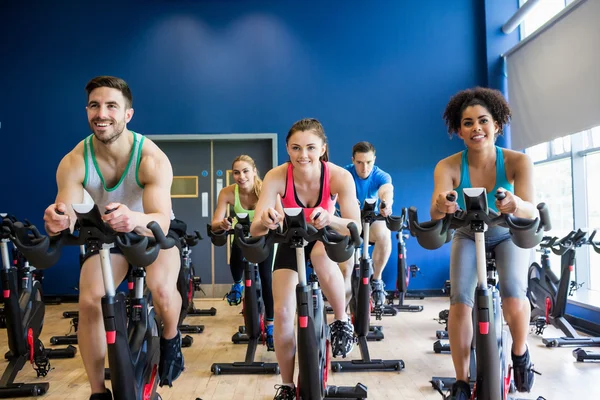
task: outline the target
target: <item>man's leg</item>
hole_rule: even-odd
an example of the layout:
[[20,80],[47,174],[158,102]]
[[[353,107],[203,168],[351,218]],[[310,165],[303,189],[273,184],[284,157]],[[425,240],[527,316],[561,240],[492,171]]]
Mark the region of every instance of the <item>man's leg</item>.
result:
[[[80,352],[91,388],[92,393],[104,393],[106,389],[104,383],[104,373],[106,349],[106,339],[101,306],[101,299],[105,293],[99,255],[93,255],[84,262],[80,275],[79,292],[79,314],[78,343]],[[112,254],[111,259],[115,287],[122,282],[127,273],[128,263],[122,255]]]
[[376,306],[380,306],[384,304],[386,295],[382,279],[382,273],[390,257],[392,248],[391,233],[387,228],[385,221],[377,221],[370,225],[370,231],[369,236],[371,241],[375,243],[373,251],[373,270],[374,268],[372,279],[372,296]]
[[159,367],[160,384],[170,384],[183,372],[184,363],[183,356],[181,352],[181,337],[178,330],[178,324],[182,301],[181,296],[177,289],[177,282],[180,266],[180,256],[179,249],[175,247],[167,250],[161,250],[155,262],[146,268],[147,274],[146,283],[151,293],[154,307],[163,322],[163,330],[161,340],[161,359]]

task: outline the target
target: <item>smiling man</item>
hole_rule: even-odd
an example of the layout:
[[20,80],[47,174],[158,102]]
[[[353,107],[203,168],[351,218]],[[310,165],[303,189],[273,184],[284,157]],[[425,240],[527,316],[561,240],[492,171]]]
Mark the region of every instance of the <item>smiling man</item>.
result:
[[[375,148],[371,143],[363,141],[353,145],[352,156],[352,163],[345,167],[352,174],[355,183],[358,202],[362,208],[365,199],[378,198],[377,207],[383,216],[391,216],[394,193],[391,176],[375,165]],[[392,248],[390,231],[386,227],[385,221],[375,221],[370,228],[370,241],[375,243],[372,256],[373,260],[374,270],[371,282],[373,299],[377,307],[384,305],[386,295],[382,279],[382,273],[390,256]],[[350,279],[353,266],[353,258],[340,265],[346,281],[346,299],[348,304],[351,294],[351,284]]]
[[[85,85],[88,99],[86,108],[89,126],[92,133],[63,158],[57,170],[58,193],[55,202],[46,209],[44,216],[45,228],[49,235],[55,235],[74,226],[76,218],[71,205],[83,202],[83,188],[87,191],[102,213],[106,224],[118,232],[134,232],[144,235],[152,235],[145,225],[152,221],[158,222],[166,234],[172,217],[170,191],[173,175],[169,159],[153,142],[141,135],[126,129],[133,116],[132,95],[126,82],[118,77],[98,76]],[[78,342],[94,400],[113,399],[110,391],[104,386],[104,371],[106,344],[100,300],[104,294],[100,264],[99,249],[89,247],[80,274]],[[161,358],[159,366],[160,385],[169,384],[182,373],[184,361],[181,351],[181,336],[177,327],[182,300],[176,286],[180,264],[179,252],[177,248],[160,251],[157,261],[147,267],[147,285],[153,296],[153,304],[164,324],[161,340]],[[128,271],[128,264],[117,246],[110,250],[115,286],[122,282]],[[103,213],[108,210],[114,210],[108,214]]]

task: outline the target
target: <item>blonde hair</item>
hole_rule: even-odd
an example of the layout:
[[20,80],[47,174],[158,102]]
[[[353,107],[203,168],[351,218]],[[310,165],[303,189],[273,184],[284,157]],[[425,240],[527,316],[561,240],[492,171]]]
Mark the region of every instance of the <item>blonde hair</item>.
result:
[[259,197],[262,189],[263,182],[259,175],[259,173],[254,161],[250,156],[243,154],[235,158],[232,163],[232,169],[236,162],[241,161],[245,162],[251,165],[255,172],[255,175],[253,185],[253,189],[256,196]]

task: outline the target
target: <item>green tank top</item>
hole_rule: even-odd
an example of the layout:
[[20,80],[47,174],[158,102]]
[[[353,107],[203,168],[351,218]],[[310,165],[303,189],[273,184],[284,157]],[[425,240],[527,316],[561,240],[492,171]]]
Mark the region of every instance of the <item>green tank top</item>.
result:
[[[496,183],[494,188],[492,191],[487,193],[488,203],[488,207],[494,211],[498,212],[495,205],[496,197],[495,199],[495,194],[498,188],[502,187],[514,194],[514,186],[507,180],[505,169],[503,152],[500,147],[496,146]],[[465,188],[472,188],[471,184],[468,165],[467,149],[465,149],[462,154],[461,169],[461,180],[459,186],[454,189],[458,194],[457,202],[460,208],[464,210],[465,208],[464,199],[461,191]]]
[[235,186],[235,193],[234,197],[235,197],[233,210],[234,209],[235,214],[240,214],[245,213],[249,215],[249,218],[251,222],[253,221],[255,210],[245,210],[241,204],[239,194],[239,188],[237,184]]

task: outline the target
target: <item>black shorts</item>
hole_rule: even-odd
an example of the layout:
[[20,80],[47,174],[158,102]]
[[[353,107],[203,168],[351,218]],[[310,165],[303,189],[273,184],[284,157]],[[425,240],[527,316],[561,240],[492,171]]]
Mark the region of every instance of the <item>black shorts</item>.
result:
[[[84,266],[82,265],[91,257],[99,254],[100,248],[95,246],[93,247],[86,246],[86,251],[82,258],[81,259],[80,268]],[[109,254],[119,254],[123,255],[123,253],[121,249],[116,245],[113,246],[115,247],[110,248],[109,252],[111,253]],[[131,270],[133,265],[129,264],[128,273],[128,275]]]
[[[273,270],[275,271],[279,269],[289,269],[297,272],[298,271],[297,267],[296,250],[295,248],[291,248],[288,244],[279,244],[277,248]],[[311,242],[304,248],[305,262],[308,264],[310,260],[310,255],[314,246],[316,242]]]

